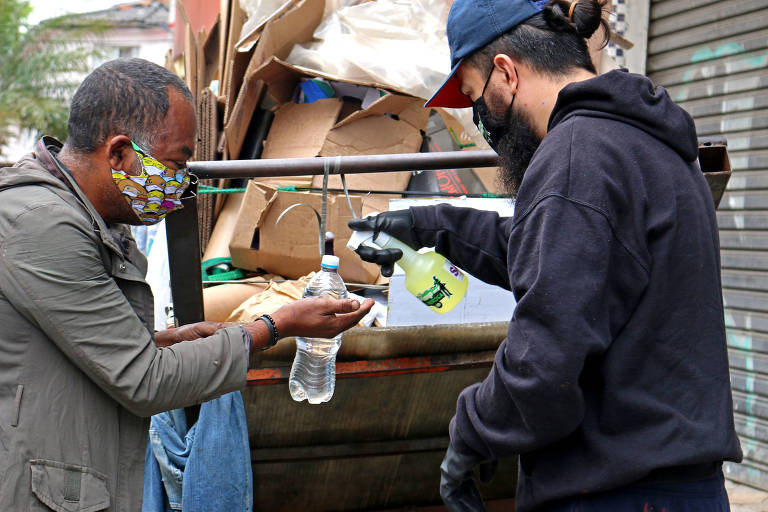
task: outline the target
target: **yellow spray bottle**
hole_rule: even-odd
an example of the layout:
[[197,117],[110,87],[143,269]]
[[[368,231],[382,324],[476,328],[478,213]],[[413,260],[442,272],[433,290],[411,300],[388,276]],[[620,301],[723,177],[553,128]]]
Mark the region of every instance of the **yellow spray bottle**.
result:
[[405,272],[405,286],[408,291],[436,313],[442,314],[452,310],[465,296],[469,280],[466,274],[443,256],[433,251],[420,253],[401,241],[383,232],[379,233],[374,240],[374,232],[366,231],[354,231],[347,245],[350,249],[355,250],[361,244],[383,249],[396,248],[402,250],[403,256],[396,262]]

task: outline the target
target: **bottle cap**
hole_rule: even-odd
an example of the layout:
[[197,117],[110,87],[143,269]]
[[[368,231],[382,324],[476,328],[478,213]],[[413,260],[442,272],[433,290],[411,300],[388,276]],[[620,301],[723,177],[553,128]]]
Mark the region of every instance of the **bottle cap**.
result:
[[339,265],[339,257],[330,255],[324,255],[321,262],[321,266],[331,269],[338,269]]

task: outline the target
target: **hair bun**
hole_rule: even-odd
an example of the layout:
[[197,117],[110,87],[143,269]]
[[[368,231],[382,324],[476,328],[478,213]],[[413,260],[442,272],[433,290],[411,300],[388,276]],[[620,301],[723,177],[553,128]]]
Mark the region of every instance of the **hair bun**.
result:
[[602,26],[605,34],[605,42],[607,42],[609,31],[608,23],[604,15],[607,0],[552,0],[548,6],[561,17],[583,38],[588,39]]

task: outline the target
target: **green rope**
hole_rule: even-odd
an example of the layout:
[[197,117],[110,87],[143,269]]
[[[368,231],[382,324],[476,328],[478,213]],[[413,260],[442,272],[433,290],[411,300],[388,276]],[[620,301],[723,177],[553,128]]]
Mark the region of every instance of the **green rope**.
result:
[[242,193],[247,190],[244,188],[218,188],[211,186],[203,184],[198,184],[197,194],[231,194]]

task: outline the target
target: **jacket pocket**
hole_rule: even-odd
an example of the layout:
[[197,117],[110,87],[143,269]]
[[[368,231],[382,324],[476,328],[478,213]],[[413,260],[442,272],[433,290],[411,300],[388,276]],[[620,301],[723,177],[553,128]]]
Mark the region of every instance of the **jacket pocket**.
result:
[[57,512],[94,512],[107,509],[110,504],[110,497],[105,476],[87,467],[40,459],[30,460],[32,477],[32,490],[35,496],[48,507]]

